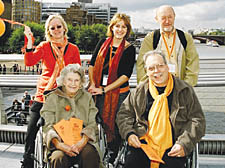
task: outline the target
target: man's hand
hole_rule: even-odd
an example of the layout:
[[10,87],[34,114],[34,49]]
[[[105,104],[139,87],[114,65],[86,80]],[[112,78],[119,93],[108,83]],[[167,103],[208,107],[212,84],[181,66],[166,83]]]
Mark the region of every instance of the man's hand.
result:
[[140,148],[141,142],[140,142],[138,137],[134,134],[131,134],[128,138],[128,144],[133,147],[136,148]]
[[184,157],[185,155],[184,149],[183,146],[182,146],[179,144],[175,144],[172,148],[170,152],[169,151],[168,156],[175,157]]

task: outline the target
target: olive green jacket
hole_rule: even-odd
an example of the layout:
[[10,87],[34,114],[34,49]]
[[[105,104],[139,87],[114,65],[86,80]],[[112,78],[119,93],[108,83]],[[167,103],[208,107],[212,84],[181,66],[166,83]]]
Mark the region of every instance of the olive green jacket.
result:
[[[175,43],[177,56],[178,60],[179,78],[186,81],[188,83],[194,87],[197,83],[198,79],[199,67],[199,57],[192,38],[190,34],[186,33],[185,32],[185,37],[187,41],[187,46],[185,51],[178,37],[178,35],[176,35],[176,41]],[[146,73],[146,71],[144,67],[144,62],[143,57],[146,52],[153,50],[153,36],[154,32],[151,32],[147,34],[142,43],[141,46],[137,60],[136,66],[137,72],[137,81],[138,83],[145,80],[147,78]]]
[[[83,129],[81,133],[84,134],[89,137],[89,139],[88,143],[92,144],[96,149],[99,153],[101,159],[102,158],[98,142],[98,130],[96,122],[95,117],[98,111],[96,107],[92,97],[91,94],[86,91],[83,88],[78,90],[77,94],[73,97],[71,98],[66,95],[61,89],[58,88],[46,95],[46,101],[43,106],[41,110],[41,115],[45,120],[45,124],[43,128],[43,131],[45,135],[45,142],[47,146],[48,152],[55,149],[55,148],[51,142],[52,138],[56,138],[60,141],[62,141],[61,139],[53,127],[53,125],[63,119],[68,120],[72,117],[74,117],[83,120]],[[65,107],[69,105],[71,110],[67,111]]]

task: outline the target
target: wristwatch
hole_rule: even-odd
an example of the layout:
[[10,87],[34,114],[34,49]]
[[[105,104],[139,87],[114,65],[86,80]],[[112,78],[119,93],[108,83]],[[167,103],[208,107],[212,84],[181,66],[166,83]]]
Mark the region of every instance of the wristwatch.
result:
[[105,92],[104,87],[102,87],[102,93],[104,96]]

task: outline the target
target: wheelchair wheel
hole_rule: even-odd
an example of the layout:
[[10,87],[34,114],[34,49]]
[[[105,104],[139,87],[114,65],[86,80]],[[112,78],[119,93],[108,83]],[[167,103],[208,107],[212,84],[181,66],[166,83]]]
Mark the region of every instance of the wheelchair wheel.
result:
[[125,164],[125,158],[127,151],[127,144],[128,146],[127,142],[124,142],[119,151],[116,159],[114,163],[114,168],[123,168]]
[[198,161],[198,144],[197,144],[193,151],[190,155],[190,156],[187,157],[187,162],[186,160],[185,168],[199,168]]
[[35,142],[35,152],[33,157],[34,159],[34,168],[48,168],[47,164],[44,161],[44,155],[43,148],[44,148],[43,144],[42,129],[41,127],[37,134],[37,136]]

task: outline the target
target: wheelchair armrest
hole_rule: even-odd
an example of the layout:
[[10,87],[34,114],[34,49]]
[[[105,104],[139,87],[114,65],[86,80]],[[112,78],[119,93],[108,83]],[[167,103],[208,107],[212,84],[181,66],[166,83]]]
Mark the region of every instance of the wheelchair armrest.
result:
[[44,118],[42,117],[40,117],[37,123],[37,127],[40,128],[42,126],[44,126],[45,122]]

